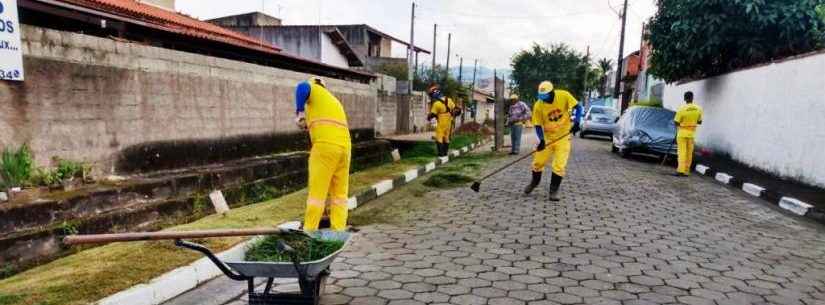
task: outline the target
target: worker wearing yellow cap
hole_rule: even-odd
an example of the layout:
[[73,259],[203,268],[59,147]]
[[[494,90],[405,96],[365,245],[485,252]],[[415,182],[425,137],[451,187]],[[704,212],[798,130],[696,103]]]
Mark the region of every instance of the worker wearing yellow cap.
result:
[[348,210],[347,204],[351,155],[351,142],[346,115],[342,103],[327,90],[322,80],[318,78],[311,78],[310,80],[299,83],[296,89],[296,122],[301,129],[308,129],[311,141],[311,147],[308,165],[308,186],[309,190],[303,228],[308,231],[317,230],[329,197],[330,222],[332,230],[341,231],[346,229]]
[[[552,172],[549,196],[549,201],[559,201],[558,192],[563,178],[566,172],[566,168],[571,148],[571,135],[575,135],[580,129],[580,121],[582,114],[582,109],[577,100],[567,91],[554,88],[553,83],[544,80],[538,87],[538,100],[534,103],[532,120],[539,142],[532,164],[532,179],[530,184],[525,188],[524,193],[529,194],[539,185],[544,169],[548,161],[552,156]],[[571,111],[575,112],[575,118],[571,120]]]
[[692,92],[689,91],[684,94],[685,104],[680,107],[676,113],[674,120],[677,127],[677,135],[676,139],[678,150],[678,167],[675,176],[682,177],[687,177],[691,170],[694,151],[694,143],[695,135],[698,125],[702,124],[702,118],[703,112],[702,108],[693,102],[694,96]]
[[453,118],[460,115],[461,111],[450,98],[444,97],[437,85],[434,85],[429,88],[428,92],[432,100],[431,110],[427,118],[429,120],[436,119],[437,121],[435,136],[436,146],[438,156],[447,156],[449,151],[449,143],[451,135]]

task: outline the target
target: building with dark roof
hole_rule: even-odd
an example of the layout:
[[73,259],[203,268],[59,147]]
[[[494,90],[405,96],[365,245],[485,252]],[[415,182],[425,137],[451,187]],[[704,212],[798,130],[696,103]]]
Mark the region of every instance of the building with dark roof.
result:
[[164,0],[141,1],[131,0],[18,0],[21,23],[31,25],[104,37],[111,37],[143,44],[258,64],[328,77],[357,81],[365,83],[374,78],[372,74],[343,67],[325,64],[313,58],[304,58],[285,52],[275,44],[184,15],[176,12],[168,7],[174,5],[174,1]]
[[[231,30],[255,37],[282,48],[284,52],[294,55],[312,59],[327,64],[342,67],[361,67],[371,71],[384,64],[399,64],[406,65],[406,58],[400,58],[392,57],[392,50],[394,43],[404,47],[409,47],[409,43],[385,33],[365,24],[343,25],[285,25],[277,18],[258,12],[236,15],[207,20],[212,23]],[[429,50],[414,47],[416,54],[421,53],[430,54]]]

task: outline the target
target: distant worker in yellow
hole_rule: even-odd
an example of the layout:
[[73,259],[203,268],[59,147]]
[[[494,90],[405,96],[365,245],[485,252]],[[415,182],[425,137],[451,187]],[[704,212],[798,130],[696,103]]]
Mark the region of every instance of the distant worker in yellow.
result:
[[298,84],[296,90],[296,122],[300,128],[309,131],[311,143],[311,147],[308,165],[308,195],[303,228],[307,231],[317,230],[325,208],[328,201],[331,227],[334,231],[342,231],[346,229],[348,213],[347,203],[349,182],[349,174],[351,158],[351,142],[346,115],[342,103],[328,91],[323,81],[319,78],[314,77]]
[[429,88],[428,92],[432,102],[431,108],[427,118],[428,120],[436,119],[437,121],[435,136],[436,146],[438,156],[447,156],[449,152],[449,143],[451,138],[453,118],[460,115],[461,111],[451,99],[443,95],[440,89],[437,85],[434,85]]
[[[582,108],[574,97],[568,91],[556,89],[550,81],[544,81],[538,87],[538,99],[533,106],[532,121],[539,141],[533,161],[532,168],[532,179],[529,185],[525,188],[524,193],[528,195],[539,185],[545,166],[552,156],[552,173],[549,194],[549,201],[560,201],[558,194],[562,180],[566,173],[566,168],[571,149],[571,139],[580,129],[580,121],[582,114]],[[571,120],[571,112],[574,112],[574,118]]]
[[702,125],[702,120],[703,112],[702,108],[694,103],[694,93],[689,91],[684,94],[685,105],[680,107],[676,113],[674,120],[677,127],[677,135],[676,139],[678,150],[678,167],[675,176],[680,177],[687,177],[691,170],[693,160],[695,135],[698,125]]

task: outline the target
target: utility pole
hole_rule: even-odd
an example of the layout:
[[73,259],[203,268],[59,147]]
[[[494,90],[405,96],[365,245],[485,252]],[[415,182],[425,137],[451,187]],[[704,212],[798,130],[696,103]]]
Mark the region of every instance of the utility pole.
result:
[[626,24],[628,4],[628,0],[625,0],[622,13],[622,24],[620,40],[619,52],[617,64],[616,78],[614,92],[614,98],[619,99],[621,91],[621,84],[623,59],[624,45],[625,38]]
[[590,47],[588,44],[587,48],[586,57],[586,64],[584,74],[583,98],[582,98],[585,104],[585,108],[583,108],[588,110],[587,105],[589,102],[589,96],[588,83],[590,64]]
[[448,34],[447,57],[446,66],[444,80],[444,85],[446,85],[447,80],[449,77],[450,62],[451,48],[451,33]]
[[413,59],[414,55],[417,56],[417,53],[415,49],[414,35],[415,23],[415,11],[416,5],[414,0],[412,4],[411,19],[411,26],[410,41],[408,45],[408,91],[407,93],[411,95],[412,93],[414,76],[413,72],[415,63]]
[[[475,59],[474,67],[473,72],[473,76],[471,88],[470,93],[470,100],[473,102],[471,103],[475,103],[474,96],[477,71],[478,63],[478,59]],[[473,109],[475,110],[478,108],[476,107]],[[473,118],[474,120],[475,122],[475,118]]]
[[[458,78],[459,88],[463,89],[465,88],[462,81],[463,71],[463,57],[459,57],[460,61],[459,74]],[[465,121],[465,117],[466,109],[465,104],[466,106],[466,101],[462,99],[461,110],[462,108],[461,119],[461,124],[463,125]]]
[[435,69],[436,65],[436,57],[437,51],[436,53],[437,39],[437,24],[434,24],[433,35],[433,41],[432,58],[432,62],[431,73],[430,82],[432,83],[436,83],[435,79],[436,75]]

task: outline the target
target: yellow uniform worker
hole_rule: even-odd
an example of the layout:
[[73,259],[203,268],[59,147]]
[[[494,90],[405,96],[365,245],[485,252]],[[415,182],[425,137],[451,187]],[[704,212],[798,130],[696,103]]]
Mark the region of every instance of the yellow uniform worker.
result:
[[309,191],[304,221],[304,230],[310,231],[317,230],[329,197],[329,205],[331,228],[337,231],[342,231],[346,229],[348,210],[347,202],[348,194],[349,174],[351,158],[351,143],[346,114],[340,101],[330,93],[320,79],[314,78],[309,81],[300,83],[296,89],[296,95],[297,121],[299,125],[309,130],[312,145],[308,162],[309,170],[309,175],[308,187]]
[[676,138],[678,150],[678,166],[676,176],[688,176],[691,170],[694,152],[694,142],[696,129],[702,122],[703,111],[701,107],[693,103],[693,92],[686,92],[684,97],[686,104],[681,106],[676,113],[674,120],[677,126],[677,134]]
[[438,152],[438,156],[447,156],[449,149],[449,145],[452,129],[453,117],[457,115],[458,110],[455,103],[449,98],[444,97],[436,86],[430,88],[430,95],[433,101],[428,118],[429,120],[436,119],[437,121],[435,136],[436,146]]
[[[532,122],[535,127],[539,142],[532,164],[532,180],[525,190],[525,194],[529,194],[540,182],[542,174],[548,161],[552,156],[552,173],[550,191],[550,201],[558,201],[557,192],[566,173],[566,168],[571,149],[571,134],[578,132],[582,109],[575,98],[567,91],[554,89],[552,83],[546,81],[539,85],[539,98],[534,105],[532,115]],[[575,118],[571,120],[571,113],[575,109]]]

